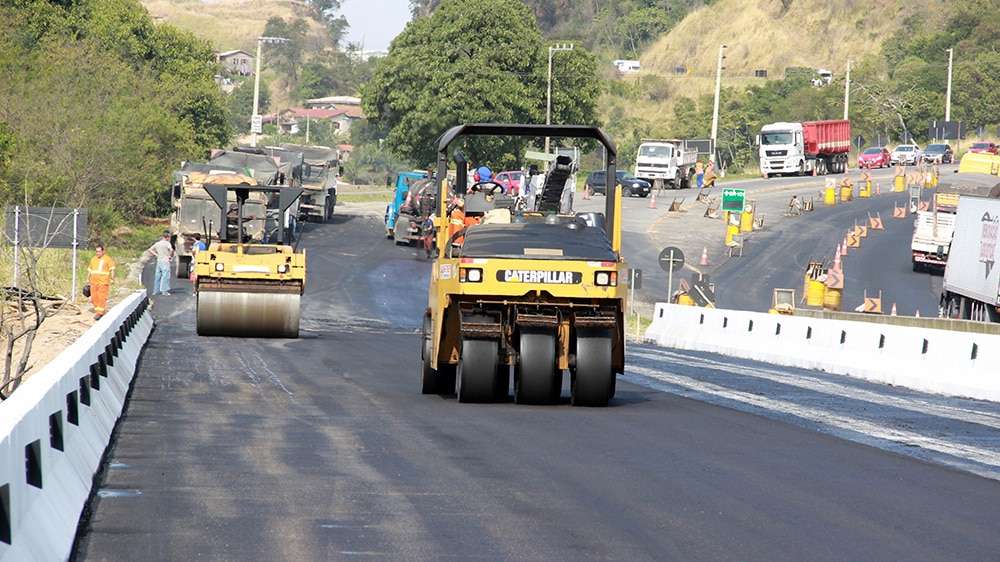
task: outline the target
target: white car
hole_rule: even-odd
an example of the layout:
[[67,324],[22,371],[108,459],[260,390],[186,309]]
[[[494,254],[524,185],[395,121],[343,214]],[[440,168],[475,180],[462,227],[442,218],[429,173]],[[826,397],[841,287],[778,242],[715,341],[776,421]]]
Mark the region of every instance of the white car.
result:
[[918,145],[914,144],[905,144],[899,145],[891,152],[891,164],[917,165],[921,160],[922,156],[922,151]]

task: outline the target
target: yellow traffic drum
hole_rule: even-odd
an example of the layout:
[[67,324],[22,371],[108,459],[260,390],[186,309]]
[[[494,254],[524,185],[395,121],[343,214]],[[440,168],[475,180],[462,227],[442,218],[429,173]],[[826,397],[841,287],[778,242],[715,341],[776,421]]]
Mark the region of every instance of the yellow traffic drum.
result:
[[839,311],[841,308],[842,290],[830,288],[826,288],[823,300],[823,308],[834,311]]
[[806,304],[809,306],[819,307],[824,305],[824,300],[827,290],[824,282],[815,279],[807,278],[806,283]]

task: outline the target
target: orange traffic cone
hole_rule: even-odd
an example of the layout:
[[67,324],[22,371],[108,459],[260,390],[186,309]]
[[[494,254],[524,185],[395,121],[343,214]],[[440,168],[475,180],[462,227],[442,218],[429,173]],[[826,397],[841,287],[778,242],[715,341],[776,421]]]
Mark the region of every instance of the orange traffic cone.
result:
[[709,265],[709,261],[707,251],[707,247],[703,247],[703,250],[699,264],[701,266],[707,266]]
[[653,209],[657,208],[656,207],[656,203],[657,191],[653,189],[652,194],[649,204],[648,203],[648,208]]
[[842,262],[840,252],[836,253],[834,257],[833,265],[832,266],[832,270],[839,272],[842,271]]
[[896,303],[893,303],[890,314],[892,316],[896,316],[897,314],[897,308]]
[[841,246],[841,254],[842,256],[846,256],[848,252],[848,242],[846,234],[845,236]]
[[876,182],[876,195],[880,195],[881,194],[880,183],[878,182]]

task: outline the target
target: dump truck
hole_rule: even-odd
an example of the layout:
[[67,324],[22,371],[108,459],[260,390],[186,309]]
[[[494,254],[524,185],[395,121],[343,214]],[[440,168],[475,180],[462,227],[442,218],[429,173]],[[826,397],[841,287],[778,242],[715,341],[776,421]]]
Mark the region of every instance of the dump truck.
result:
[[207,183],[202,186],[220,210],[215,223],[220,225],[207,249],[197,254],[195,267],[196,319],[197,333],[202,336],[271,337],[298,338],[300,319],[300,300],[306,283],[306,256],[304,251],[285,244],[281,237],[273,245],[256,240],[251,234],[255,223],[263,222],[268,218],[246,213],[252,207],[260,208],[269,198],[277,198],[279,212],[286,212],[301,195],[302,188]]
[[[294,153],[280,149],[267,149],[256,147],[238,146],[231,150],[214,150],[209,161],[212,166],[224,166],[241,170],[255,178],[258,185],[265,186],[288,187],[299,189],[301,185],[301,172],[304,158],[300,153]],[[268,196],[269,213],[264,227],[265,233],[265,241],[278,239],[294,240],[299,234],[300,198],[295,201],[291,207],[280,213],[277,210],[276,191]]]
[[415,184],[428,177],[427,172],[417,171],[403,171],[396,174],[392,199],[387,206],[384,217],[384,221],[386,232],[386,237],[393,240],[398,244],[410,244],[414,217],[402,215],[403,208],[412,192],[419,191]]
[[647,181],[656,188],[666,186],[675,189],[687,189],[694,180],[696,162],[698,158],[698,147],[693,144],[689,146],[689,141],[678,139],[642,139],[637,153],[634,173],[635,177]]
[[[207,183],[234,185],[244,184],[256,185],[256,180],[233,169],[198,163],[186,162],[180,171],[175,172],[171,193],[170,233],[176,256],[175,273],[178,278],[188,278],[192,267],[192,249],[195,241],[194,236],[198,235],[206,242],[214,228],[218,226],[219,214],[218,208],[203,186]],[[264,222],[256,222],[248,225],[250,236],[262,241],[264,230]],[[256,215],[263,215],[266,211],[266,202],[262,200],[249,202],[250,207],[249,212]]]
[[[616,146],[600,128],[570,125],[466,124],[447,130],[439,140],[437,166],[438,213],[436,239],[438,254],[432,269],[427,308],[422,325],[422,393],[456,393],[460,402],[488,402],[507,399],[511,371],[514,379],[514,396],[516,403],[549,404],[559,401],[564,370],[570,372],[571,404],[579,406],[606,406],[615,393],[617,375],[625,371],[624,315],[627,307],[626,264],[621,254],[621,187],[614,188],[607,198],[605,213],[559,214],[560,200],[571,166],[556,162],[536,197],[538,211],[517,211],[513,200],[490,182],[469,186],[463,167],[459,165],[454,187],[446,180],[451,147],[472,136],[537,138],[554,137],[592,139],[603,145],[607,160],[606,177],[616,177]],[[462,227],[449,216],[449,207],[483,208],[480,217],[466,216]]]
[[340,162],[339,151],[333,148],[317,145],[301,145],[282,143],[281,147],[287,150],[301,152],[304,156],[304,166],[301,176],[302,186],[304,190],[300,203],[300,219],[316,222],[324,222],[330,220],[334,214],[337,198],[338,178],[340,174]]
[[761,173],[766,178],[780,174],[804,175],[808,174],[823,175],[829,173],[844,173],[848,165],[848,156],[851,146],[851,126],[849,120],[826,120],[824,121],[792,122],[777,122],[763,126],[756,140],[759,150],[759,160]]

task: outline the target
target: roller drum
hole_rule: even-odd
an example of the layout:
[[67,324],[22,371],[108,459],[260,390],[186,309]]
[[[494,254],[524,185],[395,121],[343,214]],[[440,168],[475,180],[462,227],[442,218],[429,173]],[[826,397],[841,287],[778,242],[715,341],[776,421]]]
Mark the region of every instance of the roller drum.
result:
[[197,294],[197,333],[203,336],[224,336],[297,338],[299,333],[300,313],[300,295],[295,293],[214,291],[201,289]]

